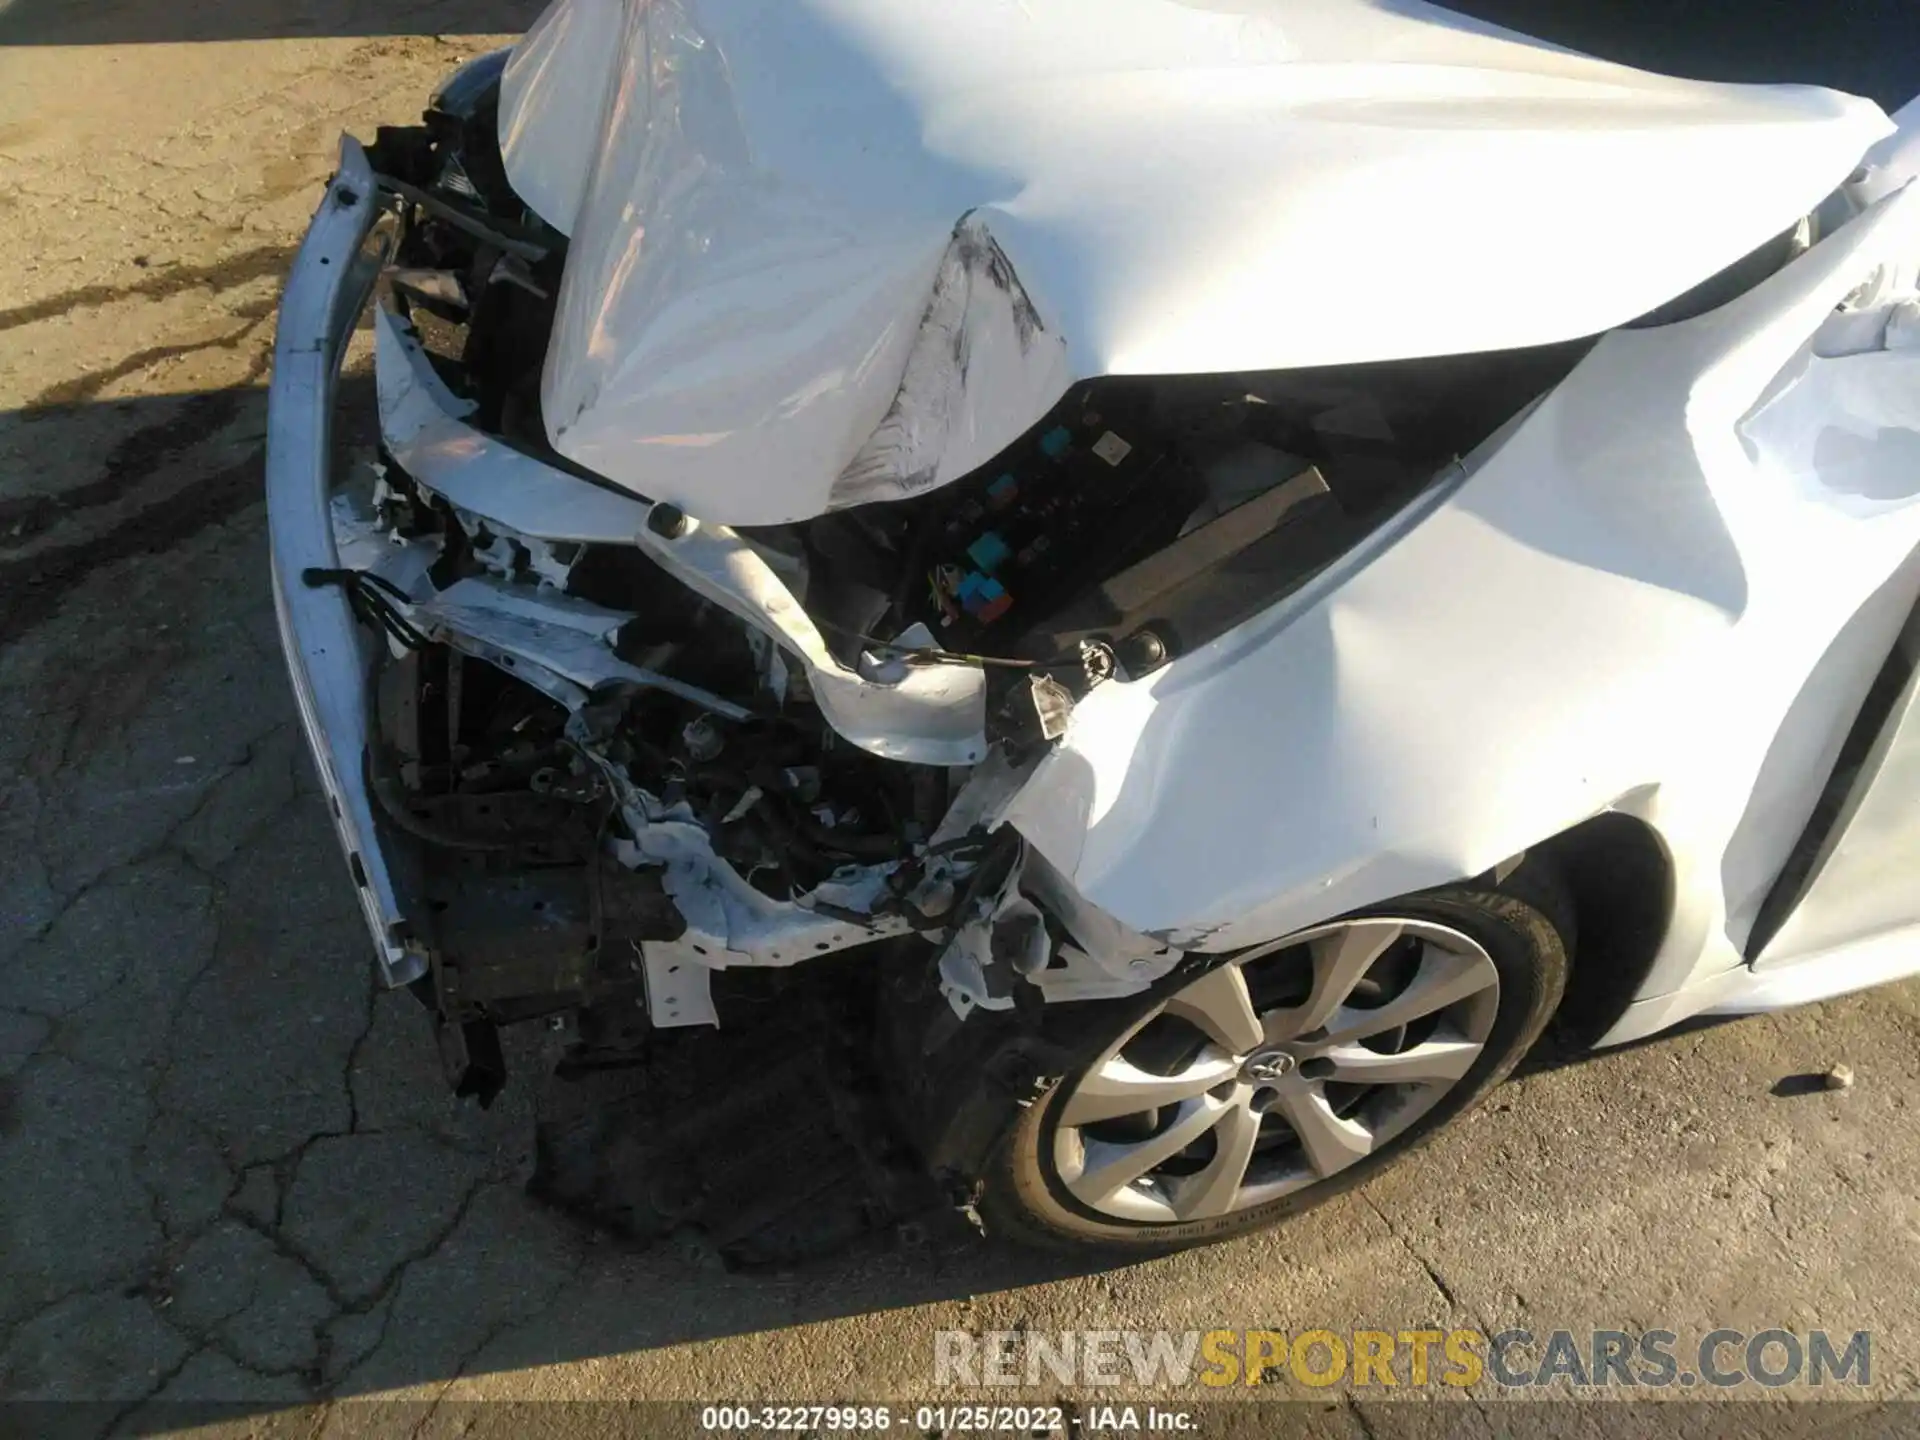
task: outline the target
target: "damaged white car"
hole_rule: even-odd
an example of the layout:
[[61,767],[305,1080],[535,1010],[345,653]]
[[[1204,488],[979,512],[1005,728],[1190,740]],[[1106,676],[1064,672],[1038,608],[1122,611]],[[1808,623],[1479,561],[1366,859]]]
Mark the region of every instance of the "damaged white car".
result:
[[[1795,1004],[1920,971],[1920,184],[1920,116],[1822,89],[1692,83],[1600,62],[1405,0],[558,0],[519,45],[459,70],[416,126],[349,141],[294,267],[280,316],[267,477],[277,609],[302,716],[385,976],[428,1002],[455,1089],[488,1101],[506,1078],[498,1027],[541,1018],[566,1032],[565,1075],[603,1098],[543,1139],[545,1187],[647,1234],[692,1227],[748,1253],[781,1253],[812,1206],[850,1233],[908,1208],[906,1172],[971,1206],[991,1230],[1067,1245],[1151,1249],[1242,1234],[1363,1180],[1455,1118],[1509,1071],[1553,1016],[1586,1041],[1617,1045],[1693,1017]],[[379,455],[358,465],[332,444],[347,340],[372,325]],[[653,1169],[622,1180],[607,1155],[621,1126]]]

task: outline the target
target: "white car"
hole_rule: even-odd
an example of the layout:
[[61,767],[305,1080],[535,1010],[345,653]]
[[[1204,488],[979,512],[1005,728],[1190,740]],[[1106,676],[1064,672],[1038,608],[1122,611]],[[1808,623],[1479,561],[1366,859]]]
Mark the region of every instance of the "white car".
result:
[[[1242,1234],[1361,1181],[1455,1118],[1506,1074],[1550,1021],[1609,1046],[1697,1017],[1797,1004],[1920,972],[1920,116],[1818,88],[1695,83],[1606,64],[1408,0],[557,0],[516,48],[465,65],[415,127],[347,141],[280,310],[267,477],[277,605],[300,710],[386,979],[428,1001],[455,1089],[489,1099],[505,1078],[496,1027],[539,1017],[566,1029],[575,1073],[625,1065],[688,1074],[778,1013],[865,1053],[915,1161],[998,1231],[1071,1246],[1156,1249]],[[379,458],[333,453],[343,351],[371,306]],[[670,1106],[726,1105],[723,1083]]]

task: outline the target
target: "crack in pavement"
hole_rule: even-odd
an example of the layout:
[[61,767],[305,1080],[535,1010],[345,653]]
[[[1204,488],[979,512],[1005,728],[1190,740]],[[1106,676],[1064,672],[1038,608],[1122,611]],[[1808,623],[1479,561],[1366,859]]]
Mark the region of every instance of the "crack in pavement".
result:
[[[384,1351],[397,1303],[398,1293],[398,1287],[395,1292],[362,1313],[367,1315],[384,1306],[379,1317],[379,1326],[373,1341],[331,1385],[321,1387],[330,1402],[356,1369]],[[330,1330],[320,1336],[321,1349],[320,1362],[322,1377],[332,1368],[335,1339]]]
[[[292,722],[282,720],[242,742],[242,756],[198,782],[204,788],[192,807],[145,847],[89,878],[58,901],[55,911],[26,933],[24,945],[43,941],[73,909],[96,889],[169,853],[225,893],[224,877],[201,866],[194,856],[176,843],[181,833],[204,813],[224,783],[251,765],[260,746]],[[292,806],[299,797],[293,797],[246,831],[243,839],[252,837]],[[110,992],[120,983],[119,979],[96,996],[62,1015],[71,1015]],[[34,855],[44,874],[52,875],[43,853]],[[36,833],[36,850],[44,849],[44,840]]]
[[[210,1331],[199,1339],[200,1348],[214,1351],[243,1371],[264,1379],[295,1379],[310,1393],[316,1389],[316,1368],[313,1364],[278,1366],[266,1366],[248,1359],[222,1336]],[[174,1328],[191,1340],[191,1332],[177,1324]]]
[[350,1308],[349,1313],[364,1314],[401,1279],[409,1267],[434,1255],[458,1229],[477,1199],[485,1190],[511,1182],[511,1175],[484,1175],[471,1183],[448,1220],[427,1240],[409,1250],[383,1274],[372,1297],[364,1303]]
[[[467,1373],[469,1366],[503,1335],[516,1328],[537,1322],[551,1312],[571,1286],[578,1283],[591,1257],[588,1251],[580,1255],[566,1276],[557,1281],[547,1297],[532,1308],[518,1315],[504,1316],[489,1326],[479,1340],[460,1354],[448,1379],[435,1393],[425,1413],[409,1433],[411,1440],[416,1440],[424,1431],[449,1393]],[[383,1324],[382,1340],[386,1332]]]
[[[176,1027],[222,951],[230,885],[223,871],[240,857],[244,842],[214,870],[203,866],[179,842],[234,776],[258,760],[263,745],[290,722],[280,721],[248,740],[240,758],[211,777],[193,807],[140,852],[74,888],[34,937],[43,940],[87,895],[164,855],[176,860],[208,883],[197,913],[212,917],[212,930],[200,941],[198,963],[170,987],[160,1042],[137,1088],[143,1115],[131,1154],[137,1161],[152,1151],[163,1119],[178,1122],[208,1142],[209,1151],[225,1169],[225,1194],[209,1215],[193,1224],[180,1225],[170,1208],[172,1194],[166,1182],[142,1171],[147,1216],[160,1243],[154,1250],[100,1282],[61,1291],[0,1330],[0,1350],[35,1321],[77,1296],[96,1293],[141,1297],[167,1327],[191,1343],[187,1357],[158,1378],[145,1397],[122,1408],[113,1424],[166,1387],[195,1356],[210,1350],[256,1376],[297,1379],[310,1394],[320,1392],[332,1352],[331,1326],[344,1316],[369,1314],[388,1302],[412,1266],[435,1254],[462,1225],[485,1190],[511,1178],[494,1167],[467,1186],[450,1216],[423,1241],[391,1260],[365,1297],[349,1296],[285,1231],[292,1177],[317,1143],[386,1133],[363,1127],[357,1070],[374,1033],[380,990],[372,965],[367,965],[363,1021],[343,1058],[340,1082],[350,1110],[348,1128],[317,1130],[274,1157],[240,1168],[208,1122],[165,1102],[165,1088],[177,1057]],[[326,1301],[327,1313],[312,1323],[313,1362],[274,1367],[250,1361],[216,1333],[221,1317],[189,1325],[171,1310],[171,1275],[192,1247],[222,1222],[236,1223],[257,1235],[312,1282]],[[122,963],[109,985],[58,1015],[40,1016],[51,1027],[21,1068],[23,1074],[54,1059],[124,1084],[124,1071],[59,1049],[60,1026],[127,984],[133,971]],[[272,1216],[266,1222],[235,1203],[248,1172],[263,1167],[277,1179]],[[296,793],[245,830],[251,835],[311,796]],[[405,1125],[386,1128],[415,1131],[432,1141],[427,1129]],[[381,1319],[381,1340],[391,1320],[391,1305]]]
[[[1430,1283],[1451,1310],[1464,1312],[1484,1335],[1494,1334],[1487,1319],[1458,1298],[1453,1288],[1430,1261],[1415,1248],[1410,1239],[1388,1216],[1364,1186],[1354,1192],[1378,1218],[1389,1234],[1421,1269]],[[1474,1407],[1490,1431],[1497,1432],[1485,1402],[1471,1390],[1462,1390],[1462,1394]]]
[[349,1047],[343,1066],[343,1087],[347,1101],[349,1115],[348,1134],[360,1133],[360,1108],[354,1073],[364,1047],[372,1035],[376,1025],[379,1000],[385,990],[374,967],[370,963],[366,969],[367,997],[362,1028]]
[[51,1296],[13,1321],[0,1325],[0,1355],[4,1354],[19,1332],[28,1327],[63,1305],[88,1296],[104,1296],[124,1293],[128,1278],[135,1273],[135,1269],[128,1269],[103,1280],[97,1279]]
[[[310,1147],[323,1140],[354,1138],[349,1132],[321,1132],[307,1137],[278,1161],[228,1169],[233,1178],[228,1194],[215,1212],[198,1225],[174,1233],[161,1215],[159,1191],[148,1185],[150,1211],[164,1241],[156,1252],[102,1280],[62,1291],[0,1328],[0,1354],[24,1330],[61,1306],[89,1295],[117,1295],[144,1300],[157,1318],[190,1343],[192,1352],[112,1422],[159,1393],[196,1353],[211,1348],[243,1369],[265,1378],[295,1378],[315,1397],[321,1395],[334,1341],[327,1329],[344,1317],[369,1315],[394,1296],[412,1267],[436,1255],[459,1229],[484,1191],[513,1182],[511,1173],[484,1174],[469,1185],[452,1214],[432,1235],[400,1256],[381,1275],[371,1293],[358,1299],[343,1292],[329,1274],[284,1233],[284,1186],[274,1223],[266,1223],[234,1203],[244,1173],[266,1164],[298,1164]],[[325,1296],[330,1310],[311,1324],[316,1357],[311,1363],[274,1367],[247,1360],[216,1333],[217,1327],[252,1303],[251,1299],[201,1325],[188,1325],[172,1313],[172,1275],[181,1257],[222,1222],[235,1223],[265,1240],[276,1255],[294,1264]],[[567,1286],[578,1279],[585,1255],[537,1309],[502,1318],[462,1359],[462,1367],[502,1333],[545,1312]],[[380,1352],[393,1316],[389,1305],[375,1341],[362,1355],[362,1361]],[[153,1102],[147,1133],[164,1108]]]
[[1477,1320],[1470,1307],[1464,1305],[1438,1271],[1412,1244],[1409,1238],[1400,1231],[1372,1197],[1363,1188],[1354,1192],[1378,1218],[1389,1234],[1421,1269],[1432,1286],[1451,1309],[1463,1310]]
[[187,1366],[206,1346],[190,1347],[180,1360],[157,1375],[152,1385],[145,1394],[123,1405],[116,1410],[101,1433],[105,1435],[112,1435],[125,1421],[142,1407],[157,1397],[183,1373]]
[[[220,1216],[252,1231],[269,1242],[276,1254],[298,1265],[323,1292],[336,1310],[329,1320],[341,1314],[362,1313],[371,1306],[358,1306],[339,1289],[331,1277],[284,1234],[278,1219],[271,1226],[249,1212],[236,1208],[232,1193],[222,1204]],[[322,1139],[345,1137],[340,1134],[317,1134],[300,1143],[301,1150]]]
[[[483,1174],[468,1187],[450,1217],[429,1237],[400,1256],[381,1274],[372,1290],[363,1297],[349,1296],[326,1271],[283,1231],[286,1186],[282,1185],[280,1212],[271,1226],[234,1204],[232,1193],[222,1207],[221,1216],[242,1225],[267,1240],[276,1253],[298,1265],[326,1296],[333,1311],[315,1323],[314,1333],[319,1352],[318,1366],[323,1373],[333,1344],[325,1328],[345,1317],[369,1315],[393,1294],[411,1267],[435,1255],[461,1226],[480,1195],[488,1189],[512,1182],[511,1174]],[[291,1153],[293,1169],[315,1143],[329,1139],[342,1140],[384,1131],[327,1132],[306,1137]],[[391,1318],[391,1311],[382,1318],[380,1338],[368,1353],[377,1352]]]

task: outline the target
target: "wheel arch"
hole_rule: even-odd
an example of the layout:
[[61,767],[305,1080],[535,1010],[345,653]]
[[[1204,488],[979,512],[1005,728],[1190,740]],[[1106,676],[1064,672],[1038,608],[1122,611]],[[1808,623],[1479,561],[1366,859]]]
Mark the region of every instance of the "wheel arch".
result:
[[1528,854],[1549,864],[1565,885],[1571,909],[1571,925],[1565,925],[1572,974],[1555,1017],[1565,1033],[1582,1046],[1590,1046],[1617,1022],[1649,976],[1670,928],[1675,906],[1675,870],[1670,852],[1656,830],[1640,818],[1618,811],[1593,817],[1533,848]]

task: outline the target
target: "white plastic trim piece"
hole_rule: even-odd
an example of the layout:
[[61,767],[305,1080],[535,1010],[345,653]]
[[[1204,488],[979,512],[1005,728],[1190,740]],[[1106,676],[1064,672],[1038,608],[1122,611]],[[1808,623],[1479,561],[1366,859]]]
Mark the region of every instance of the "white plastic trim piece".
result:
[[711,972],[693,946],[684,940],[672,942],[643,942],[641,946],[646,999],[650,1022],[657,1028],[719,1027],[719,1019],[711,997]]
[[363,149],[352,137],[342,137],[338,168],[295,259],[279,311],[274,367],[269,390],[266,489],[276,615],[301,720],[387,984],[402,986],[426,973],[425,953],[410,936],[378,838],[363,774],[367,712],[367,652],[345,593],[337,586],[308,586],[303,578],[307,570],[338,568],[330,489],[333,408],[343,345],[367,299],[378,266],[361,261],[361,250],[380,210],[373,175]]
[[519,451],[465,423],[474,403],[455,397],[435,373],[420,344],[397,314],[382,304],[375,309],[375,364],[382,436],[391,454],[407,473],[454,506],[521,535],[553,542],[632,544],[650,506],[645,501],[578,478]]

